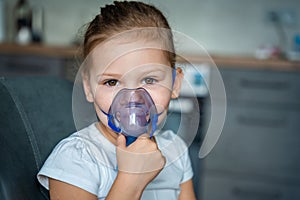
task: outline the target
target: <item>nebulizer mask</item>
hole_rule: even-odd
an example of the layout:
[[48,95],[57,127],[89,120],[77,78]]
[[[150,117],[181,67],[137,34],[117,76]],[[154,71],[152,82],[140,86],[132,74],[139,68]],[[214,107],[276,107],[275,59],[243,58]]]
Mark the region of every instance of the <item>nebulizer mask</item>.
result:
[[109,127],[116,132],[124,134],[126,138],[126,142],[127,146],[136,140],[136,138],[145,133],[149,133],[151,138],[152,137],[157,128],[158,117],[162,113],[158,113],[157,109],[150,95],[144,88],[130,89],[124,88],[117,93],[113,100],[108,112],[107,113],[100,108],[103,113],[107,116],[108,122]]
[[[127,146],[136,140],[136,138],[143,134],[149,134],[150,139],[157,129],[158,117],[164,112],[158,109],[153,100],[150,94],[143,87],[131,89],[124,88],[119,91],[115,96],[109,109],[107,113],[100,107],[101,112],[107,116],[108,126],[114,131],[118,133],[122,133],[126,138],[126,144]],[[172,86],[176,75],[176,71],[174,68],[172,75]]]

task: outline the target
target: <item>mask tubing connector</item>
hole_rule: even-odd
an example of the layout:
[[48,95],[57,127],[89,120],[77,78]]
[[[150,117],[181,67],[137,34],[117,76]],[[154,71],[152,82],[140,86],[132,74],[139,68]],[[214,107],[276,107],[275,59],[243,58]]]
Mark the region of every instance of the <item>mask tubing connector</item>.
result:
[[137,137],[131,136],[125,136],[126,140],[126,146],[128,146],[134,142],[136,142],[134,141],[138,138]]

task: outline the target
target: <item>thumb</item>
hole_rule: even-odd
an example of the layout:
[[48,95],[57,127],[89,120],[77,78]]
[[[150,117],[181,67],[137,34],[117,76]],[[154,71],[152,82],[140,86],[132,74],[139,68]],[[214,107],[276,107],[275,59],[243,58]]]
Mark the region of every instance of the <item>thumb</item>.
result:
[[117,147],[122,148],[120,149],[125,149],[126,147],[126,139],[124,135],[123,134],[119,134],[119,135],[117,139]]

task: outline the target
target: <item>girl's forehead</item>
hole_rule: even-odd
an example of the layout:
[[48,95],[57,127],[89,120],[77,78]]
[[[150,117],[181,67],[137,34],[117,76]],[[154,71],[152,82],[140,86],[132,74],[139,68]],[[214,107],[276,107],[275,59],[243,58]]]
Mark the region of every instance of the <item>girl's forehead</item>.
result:
[[156,43],[143,41],[139,41],[128,43],[123,43],[112,41],[111,42],[98,46],[93,50],[88,59],[92,62],[89,62],[92,66],[93,69],[98,71],[98,74],[100,71],[117,70],[129,70],[143,66],[151,66],[155,65],[160,66],[170,66],[169,60],[161,47],[161,45]]

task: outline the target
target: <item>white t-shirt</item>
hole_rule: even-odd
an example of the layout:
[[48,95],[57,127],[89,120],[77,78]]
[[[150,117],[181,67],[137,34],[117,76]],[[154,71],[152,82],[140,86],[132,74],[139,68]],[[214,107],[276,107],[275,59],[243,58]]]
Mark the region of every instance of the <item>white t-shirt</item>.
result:
[[[64,139],[56,146],[37,175],[38,180],[45,188],[49,189],[48,177],[65,182],[83,189],[97,196],[99,200],[105,199],[115,179],[117,174],[116,147],[100,133],[94,123]],[[193,173],[187,147],[183,141],[175,134],[171,131],[162,131],[155,135],[158,147],[166,158],[167,162],[164,168],[152,182],[148,184],[142,195],[142,200],[152,200],[165,199],[172,200],[178,199],[180,191],[180,184],[192,179]]]

